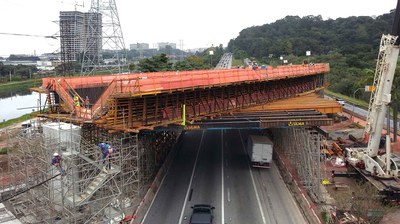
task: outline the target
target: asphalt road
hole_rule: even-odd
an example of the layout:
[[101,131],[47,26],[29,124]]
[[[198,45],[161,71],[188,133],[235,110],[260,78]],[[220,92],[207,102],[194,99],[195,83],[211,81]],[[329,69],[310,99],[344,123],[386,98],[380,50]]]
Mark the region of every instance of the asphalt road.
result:
[[182,146],[173,162],[164,179],[160,189],[142,223],[149,224],[159,223],[170,224],[184,224],[189,223],[192,204],[210,204],[215,207],[214,214],[214,224],[239,224],[252,223],[256,224],[279,223],[306,223],[280,176],[275,165],[270,169],[260,169],[250,168],[249,161],[244,149],[246,137],[249,131],[229,130],[187,131]]
[[[347,110],[350,111],[356,115],[363,117],[366,119],[368,115],[368,110],[361,108],[349,103],[344,103],[346,104],[342,107]],[[393,129],[394,125],[394,123],[393,119],[390,119],[390,128]],[[386,131],[387,127],[387,118],[385,118],[384,123],[383,129],[384,128]],[[400,128],[400,123],[398,123],[398,131]]]

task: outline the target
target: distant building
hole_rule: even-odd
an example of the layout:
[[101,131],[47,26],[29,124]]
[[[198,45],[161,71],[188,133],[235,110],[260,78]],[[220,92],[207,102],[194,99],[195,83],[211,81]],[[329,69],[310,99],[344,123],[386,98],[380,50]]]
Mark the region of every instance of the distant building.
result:
[[45,60],[52,61],[59,61],[60,59],[60,53],[45,53],[41,55],[39,55],[39,58],[43,61],[47,61]]
[[147,43],[137,43],[135,44],[130,44],[130,50],[145,50],[149,49],[149,44]]
[[[16,66],[19,65],[30,66],[34,66],[38,69],[41,70],[45,70],[49,71],[54,69],[57,62],[59,62],[57,55],[51,54],[45,54],[40,56],[36,56],[20,54],[13,54],[8,57],[3,63],[5,64],[3,65],[12,65]],[[52,57],[47,57],[50,56]]]
[[40,58],[37,56],[28,55],[20,54],[12,54],[4,61],[4,65],[21,65],[32,66],[36,66],[38,61],[40,61]]
[[81,58],[86,48],[86,57],[100,58],[102,47],[102,15],[98,13],[85,13],[77,11],[60,11],[60,28],[61,60],[62,62],[77,61]]
[[158,49],[164,49],[168,46],[169,46],[174,49],[176,49],[176,43],[163,42],[159,42],[158,45]]

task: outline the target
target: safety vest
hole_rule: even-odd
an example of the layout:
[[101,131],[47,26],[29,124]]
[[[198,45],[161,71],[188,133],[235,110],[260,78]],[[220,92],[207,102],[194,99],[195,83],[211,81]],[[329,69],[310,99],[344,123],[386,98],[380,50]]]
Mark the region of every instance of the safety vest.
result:
[[80,107],[79,97],[77,96],[75,96],[74,99],[75,105],[76,107]]

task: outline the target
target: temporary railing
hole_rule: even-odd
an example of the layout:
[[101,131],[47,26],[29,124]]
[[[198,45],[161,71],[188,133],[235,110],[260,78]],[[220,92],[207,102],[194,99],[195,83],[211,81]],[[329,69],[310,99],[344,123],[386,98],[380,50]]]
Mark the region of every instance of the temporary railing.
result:
[[116,91],[116,83],[115,79],[113,79],[106,90],[104,91],[100,97],[93,106],[91,110],[93,111],[92,117],[94,117],[98,115],[101,111],[104,106],[105,106],[107,102],[107,98],[111,95]]
[[65,104],[69,111],[73,111],[74,109],[74,103],[73,99],[69,93],[67,92],[66,87],[62,87],[62,85],[57,81],[54,82],[56,86],[55,88],[58,94],[63,100],[65,103]]

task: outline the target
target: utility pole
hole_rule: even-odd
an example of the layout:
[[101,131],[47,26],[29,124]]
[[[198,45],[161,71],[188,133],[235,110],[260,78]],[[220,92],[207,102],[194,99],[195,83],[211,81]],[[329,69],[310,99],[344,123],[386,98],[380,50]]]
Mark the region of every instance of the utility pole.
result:
[[[91,0],[91,7],[87,16],[88,24],[87,30],[84,36],[84,47],[81,73],[90,75],[100,68],[111,70],[111,73],[114,73],[113,69],[117,69],[119,74],[126,70],[127,72],[126,50],[123,36],[119,17],[115,0]],[[102,53],[104,50],[109,50],[113,56],[109,60],[113,62],[105,67]]]

